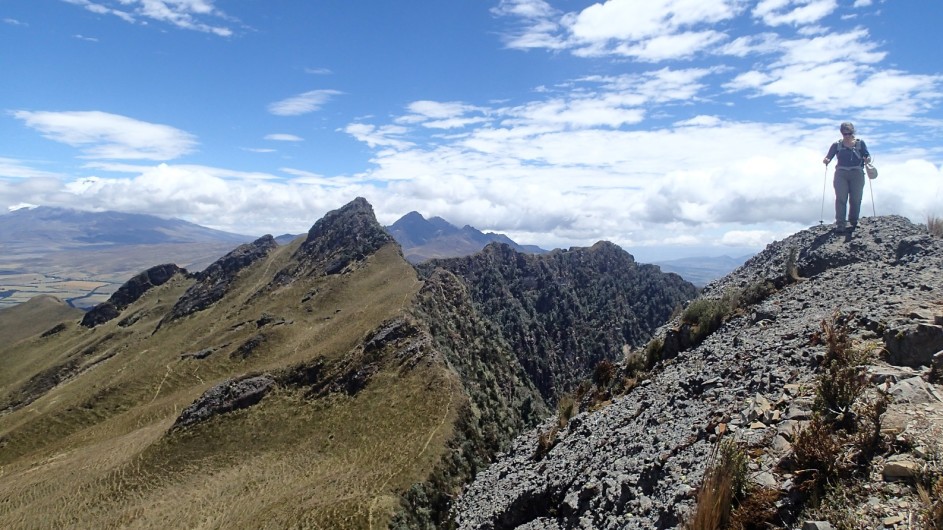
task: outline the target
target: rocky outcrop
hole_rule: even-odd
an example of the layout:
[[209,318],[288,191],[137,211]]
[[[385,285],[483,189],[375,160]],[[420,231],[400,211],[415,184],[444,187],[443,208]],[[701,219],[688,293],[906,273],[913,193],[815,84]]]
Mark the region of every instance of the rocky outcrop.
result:
[[292,257],[292,263],[277,273],[269,288],[272,288],[290,283],[294,278],[338,274],[363,261],[382,247],[395,241],[376,220],[372,207],[364,198],[357,198],[341,208],[329,212],[312,226],[305,240]]
[[[932,354],[912,356],[913,349],[932,350],[942,315],[943,241],[926,237],[922,228],[897,217],[863,218],[852,237],[817,226],[772,245],[729,276],[707,287],[707,297],[786,276],[790,250],[794,248],[800,281],[785,282],[765,299],[730,316],[716,332],[672,359],[657,365],[648,377],[600,411],[579,413],[557,432],[556,418],[520,438],[488,469],[480,474],[457,502],[456,525],[464,529],[678,528],[692,508],[706,463],[719,436],[730,436],[748,450],[750,480],[775,492],[777,525],[800,526],[801,498],[797,485],[803,471],[789,465],[796,433],[807,426],[813,413],[816,385],[824,369],[823,323],[837,318],[846,325],[854,347],[872,355],[868,371],[871,393],[879,387],[893,396],[914,393],[931,403],[913,404],[914,398],[893,398],[881,424],[890,428],[890,417],[905,418],[894,432],[897,442],[885,446],[861,472],[861,480],[878,477],[866,490],[884,500],[869,503],[867,498],[846,502],[846,510],[868,527],[880,527],[884,519],[901,516],[920,503],[912,486],[881,479],[882,468],[893,474],[922,451],[907,453],[906,447],[924,447],[942,431],[943,389],[928,383]],[[681,324],[675,320],[657,333],[660,337]],[[905,345],[893,345],[911,333],[915,338]],[[896,346],[908,352],[903,358],[892,351]],[[894,363],[910,364],[917,368],[897,367]],[[553,437],[549,445],[540,435]]]
[[266,235],[251,243],[242,245],[219,259],[204,270],[195,275],[197,282],[188,289],[177,301],[162,323],[172,321],[205,309],[221,299],[225,296],[242,271],[266,257],[279,246],[271,235]]
[[163,264],[151,268],[133,277],[124,284],[103,303],[98,305],[84,315],[80,325],[90,328],[107,322],[115,318],[127,307],[144,295],[148,290],[164,284],[177,274],[187,274],[186,270],[173,264]]
[[183,410],[171,429],[180,429],[209,419],[220,414],[249,407],[259,403],[267,393],[271,391],[275,384],[275,380],[267,375],[259,375],[229,380],[215,386],[206,391],[200,398]]

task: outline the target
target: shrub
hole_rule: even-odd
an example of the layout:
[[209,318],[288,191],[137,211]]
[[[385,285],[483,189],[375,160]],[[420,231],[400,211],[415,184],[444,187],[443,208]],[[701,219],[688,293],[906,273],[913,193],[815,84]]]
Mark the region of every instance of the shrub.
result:
[[868,361],[869,354],[864,349],[854,348],[851,343],[846,326],[842,318],[836,313],[831,320],[823,320],[821,326],[826,348],[826,352],[823,369],[819,375],[814,410],[849,430],[854,430],[855,420],[853,406],[868,386],[864,366]]
[[614,381],[617,372],[617,368],[615,364],[608,360],[604,359],[598,363],[594,369],[592,380],[597,386],[602,388],[607,387]]
[[746,484],[747,468],[746,455],[732,439],[724,438],[716,444],[709,458],[702,483],[698,491],[695,510],[685,526],[686,530],[717,530],[727,527],[730,521],[734,503],[743,497]]
[[560,398],[558,405],[558,424],[560,428],[564,428],[572,417],[578,412],[578,403],[576,397],[572,394],[566,394]]
[[740,295],[740,306],[749,306],[754,305],[764,300],[775,292],[775,286],[770,282],[765,280],[754,283],[744,288]]
[[879,390],[875,397],[863,403],[858,414],[858,423],[856,427],[857,432],[854,438],[854,445],[858,452],[858,464],[864,464],[870,462],[873,458],[884,446],[884,439],[881,433],[881,417],[886,411],[890,402],[890,398],[886,392]]
[[780,496],[779,492],[775,488],[759,487],[752,491],[748,491],[744,499],[733,511],[728,528],[732,530],[764,530],[774,527],[778,510],[776,504]]
[[829,481],[838,476],[843,467],[840,462],[842,443],[831,430],[826,422],[818,415],[814,415],[807,426],[798,431],[793,448],[793,457],[796,470],[797,484],[808,494],[817,494],[824,491],[824,487]]

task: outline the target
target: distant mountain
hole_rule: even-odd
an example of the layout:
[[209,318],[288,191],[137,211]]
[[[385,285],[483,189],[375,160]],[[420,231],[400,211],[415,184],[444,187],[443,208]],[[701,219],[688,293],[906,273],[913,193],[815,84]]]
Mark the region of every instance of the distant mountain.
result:
[[443,258],[467,256],[481,251],[487,244],[495,242],[507,244],[516,251],[531,254],[540,254],[548,251],[533,245],[520,245],[503,234],[490,232],[484,233],[468,225],[458,228],[440,217],[425,218],[416,211],[407,214],[386,228],[402,248],[407,260],[415,264],[435,258]]
[[84,248],[91,246],[219,242],[239,244],[255,239],[248,236],[216,230],[178,219],[169,219],[151,215],[111,211],[93,212],[43,206],[30,209],[24,208],[0,216],[0,244],[7,248],[40,245],[45,251],[54,250]]
[[721,278],[746,262],[752,256],[743,256],[735,258],[727,256],[707,257],[690,257],[653,262],[664,271],[678,274],[698,287],[703,287],[712,281]]
[[168,219],[151,215],[110,211],[92,212],[50,207],[31,208],[0,215],[0,301],[0,308],[13,306],[40,295],[52,295],[75,307],[85,308],[102,302],[119,286],[141,270],[159,263],[174,263],[191,271],[201,270],[238,244],[253,241],[252,237],[212,229],[177,219]]

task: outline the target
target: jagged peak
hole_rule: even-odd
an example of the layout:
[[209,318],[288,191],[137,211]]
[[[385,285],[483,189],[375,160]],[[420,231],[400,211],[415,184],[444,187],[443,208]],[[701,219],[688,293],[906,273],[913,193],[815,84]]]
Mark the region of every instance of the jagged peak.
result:
[[353,264],[363,260],[388,244],[396,244],[395,239],[378,223],[372,207],[366,199],[359,197],[340,208],[329,212],[312,226],[305,240],[292,256],[292,262],[276,274],[272,285],[284,285],[299,277],[341,273]]

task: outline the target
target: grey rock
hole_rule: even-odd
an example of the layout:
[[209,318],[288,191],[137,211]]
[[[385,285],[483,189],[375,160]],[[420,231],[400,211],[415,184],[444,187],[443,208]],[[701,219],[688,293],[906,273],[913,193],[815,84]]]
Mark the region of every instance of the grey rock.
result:
[[209,419],[220,414],[249,407],[258,403],[274,386],[275,380],[268,376],[255,376],[246,378],[226,381],[209,389],[191,405],[184,409],[173,425],[172,429],[180,429]]
[[927,383],[920,377],[911,377],[891,386],[888,392],[894,399],[895,403],[906,403],[917,404],[928,403],[936,401]]

